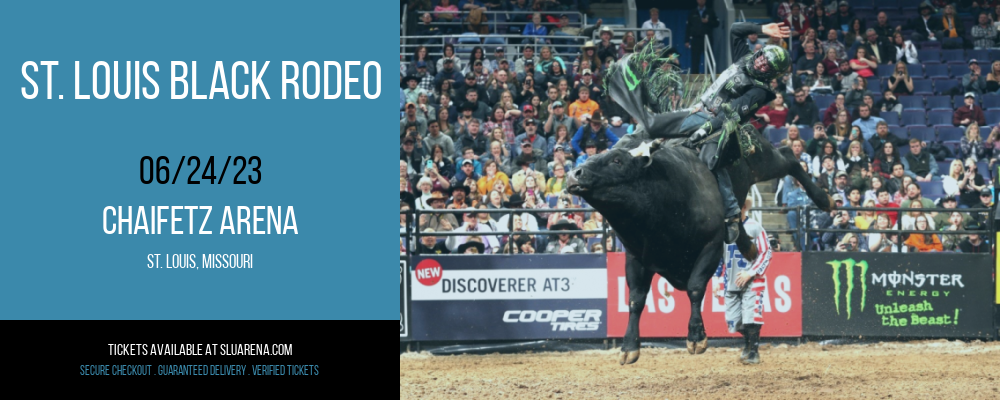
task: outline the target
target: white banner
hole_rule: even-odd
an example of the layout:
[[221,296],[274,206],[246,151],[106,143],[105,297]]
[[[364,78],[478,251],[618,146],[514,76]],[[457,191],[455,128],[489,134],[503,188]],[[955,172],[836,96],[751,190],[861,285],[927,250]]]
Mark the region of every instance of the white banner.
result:
[[510,300],[567,299],[607,299],[607,271],[602,269],[527,269],[525,270],[449,270],[443,272],[440,280],[429,286],[420,283],[414,272],[411,288],[412,301]]

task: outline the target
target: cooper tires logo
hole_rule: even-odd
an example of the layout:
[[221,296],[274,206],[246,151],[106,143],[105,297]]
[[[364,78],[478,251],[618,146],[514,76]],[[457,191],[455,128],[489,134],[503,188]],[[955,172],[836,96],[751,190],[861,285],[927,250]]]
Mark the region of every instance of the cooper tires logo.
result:
[[600,310],[511,310],[504,313],[503,318],[503,322],[510,324],[547,323],[551,325],[553,332],[578,331],[597,331],[601,324],[601,317],[604,313]]
[[[842,289],[842,285],[846,287],[845,298],[847,320],[851,319],[853,309],[852,305],[853,301],[852,295],[855,288],[855,278],[857,275],[860,286],[861,293],[860,300],[860,310],[864,312],[866,304],[867,287],[866,278],[869,267],[867,261],[861,261],[857,262],[851,258],[847,260],[835,261],[826,262],[833,268],[832,277],[834,284],[834,302],[838,315],[841,315],[840,300]],[[845,282],[842,284],[841,279],[842,271],[845,276]]]

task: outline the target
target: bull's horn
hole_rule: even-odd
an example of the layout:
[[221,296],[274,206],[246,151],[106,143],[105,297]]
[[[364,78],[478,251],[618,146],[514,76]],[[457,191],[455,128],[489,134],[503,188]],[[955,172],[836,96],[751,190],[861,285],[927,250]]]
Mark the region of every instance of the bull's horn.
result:
[[660,138],[653,140],[650,146],[650,151],[649,149],[650,154],[655,151],[659,149],[666,141],[666,139]]

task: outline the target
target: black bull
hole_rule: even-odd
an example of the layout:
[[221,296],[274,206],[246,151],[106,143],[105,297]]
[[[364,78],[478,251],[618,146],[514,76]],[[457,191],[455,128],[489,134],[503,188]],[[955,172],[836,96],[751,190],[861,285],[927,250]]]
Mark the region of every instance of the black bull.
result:
[[[640,128],[632,135],[627,136],[606,153],[595,157],[569,174],[568,191],[583,198],[604,215],[620,238],[626,250],[626,277],[629,289],[630,315],[620,360],[623,365],[636,362],[639,357],[639,322],[654,274],[659,274],[676,288],[687,292],[691,302],[688,336],[688,352],[701,355],[707,348],[707,339],[700,310],[707,286],[722,257],[725,233],[724,207],[714,176],[693,150],[680,146],[677,139],[666,142],[650,156],[633,157],[628,151],[654,138],[687,137],[679,134],[659,134],[652,136]],[[822,189],[815,185],[788,148],[776,149],[763,138],[755,154],[728,167],[736,198],[741,205],[754,183],[791,175],[802,184],[808,195],[820,208],[829,210],[833,201]],[[750,260],[757,258],[756,249],[742,227],[737,245],[743,255]],[[725,159],[734,160],[739,157],[739,144],[734,136],[727,143],[724,153]],[[677,127],[684,114],[678,112],[678,122],[670,126]],[[678,132],[667,129],[659,132]]]

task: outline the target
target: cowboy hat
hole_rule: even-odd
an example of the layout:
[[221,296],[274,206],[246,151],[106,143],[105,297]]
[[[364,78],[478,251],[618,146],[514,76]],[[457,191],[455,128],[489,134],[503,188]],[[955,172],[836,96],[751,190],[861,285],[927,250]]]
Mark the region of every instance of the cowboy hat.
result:
[[549,229],[551,231],[560,231],[573,230],[571,231],[579,230],[577,224],[567,219],[563,218],[563,219],[558,220],[556,224],[552,225]]
[[475,247],[478,251],[478,254],[484,254],[485,250],[485,247],[483,243],[473,241],[469,241],[459,246],[456,252],[458,254],[464,254],[467,249],[471,247]]
[[503,208],[520,208],[526,200],[522,197],[517,192],[510,197],[508,201],[502,202]]
[[462,185],[455,185],[450,188],[450,193],[453,197],[456,191],[460,191],[464,192],[467,197],[470,194],[471,190],[469,187]]
[[431,194],[430,198],[426,201],[429,203],[432,202],[436,200],[440,200],[444,202],[448,202],[448,196],[444,194],[446,190],[442,189],[434,189]]
[[404,77],[400,85],[400,87],[404,89],[408,88],[408,82],[412,80],[414,80],[418,82],[419,85],[420,80],[421,79],[414,75],[406,75],[408,76]]

